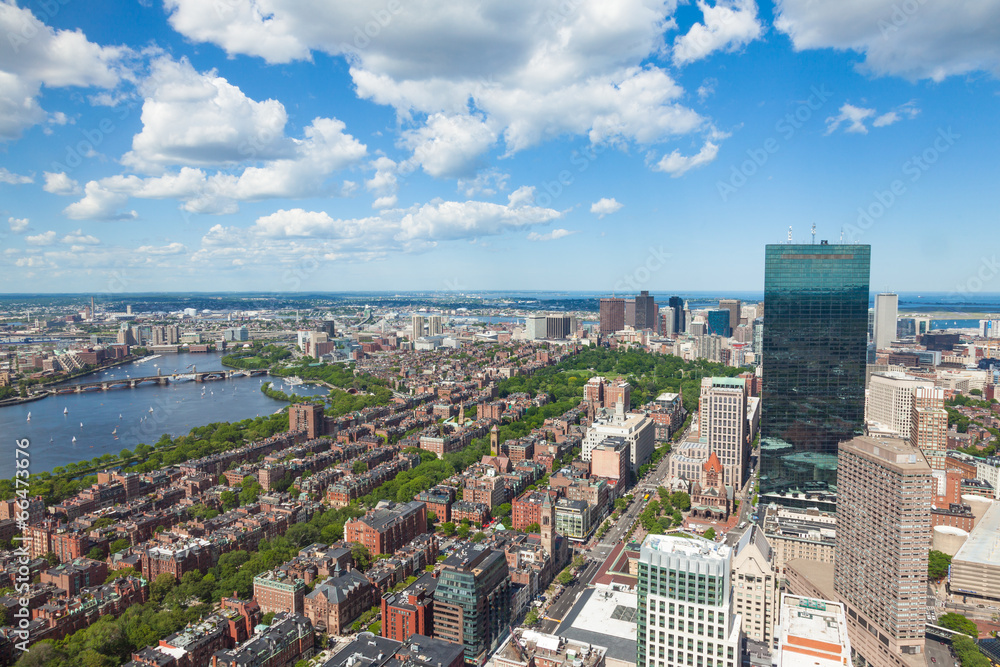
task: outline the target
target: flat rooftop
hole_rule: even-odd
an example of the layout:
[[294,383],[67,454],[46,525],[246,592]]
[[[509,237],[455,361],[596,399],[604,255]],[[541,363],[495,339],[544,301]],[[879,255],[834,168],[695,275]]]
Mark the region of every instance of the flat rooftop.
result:
[[993,502],[984,514],[980,521],[971,532],[965,542],[954,556],[953,560],[993,566],[1000,566],[1000,503]]
[[843,606],[837,603],[785,594],[782,599],[780,611],[781,641],[779,664],[783,667],[827,667],[840,666],[844,657],[850,655],[850,644],[848,640],[846,618]]
[[581,595],[554,634],[569,639],[599,646],[607,647],[606,657],[634,664],[637,656],[636,642],[637,626],[635,620],[637,608],[637,595],[633,593],[593,589],[588,589]]
[[642,544],[642,549],[648,549],[662,553],[671,553],[692,556],[723,558],[728,559],[733,551],[731,546],[701,538],[693,538],[668,535],[647,535]]

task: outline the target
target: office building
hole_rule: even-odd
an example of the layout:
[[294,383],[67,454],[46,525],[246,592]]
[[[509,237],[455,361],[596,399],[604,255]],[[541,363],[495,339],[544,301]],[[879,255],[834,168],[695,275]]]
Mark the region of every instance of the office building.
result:
[[731,547],[704,539],[662,535],[648,535],[641,545],[638,568],[637,656],[636,667],[673,667],[679,665],[701,665],[705,667],[740,667],[741,617],[733,612],[730,573]]
[[719,309],[717,310],[708,310],[706,313],[706,324],[705,335],[716,335],[725,338],[731,336],[731,327],[730,310]]
[[843,605],[832,601],[803,597],[785,593],[782,597],[779,616],[778,645],[772,661],[775,667],[853,667],[850,641],[847,629],[847,616]]
[[683,300],[677,296],[671,296],[668,301],[668,307],[673,313],[672,320],[673,330],[663,332],[666,334],[678,334],[686,331],[685,314],[685,305]]
[[574,500],[566,498],[560,498],[556,501],[555,510],[555,531],[573,541],[582,542],[591,534],[592,525],[592,508],[587,502],[580,500]]
[[655,449],[655,425],[652,419],[643,413],[626,413],[624,404],[618,401],[612,414],[599,416],[587,431],[582,446],[581,459],[589,463],[592,459],[592,451],[608,437],[619,437],[628,442],[630,452],[629,459],[633,473],[637,472],[639,467],[647,462]]
[[910,444],[922,452],[933,470],[946,470],[947,435],[948,429],[948,414],[944,407],[944,390],[937,387],[916,387],[914,390],[911,423]]
[[877,350],[888,349],[896,338],[897,330],[898,302],[898,295],[894,293],[880,293],[875,296],[873,319],[873,341]]
[[535,313],[526,316],[526,337],[530,340],[541,340],[545,338],[547,334],[546,327],[546,318],[545,314]]
[[482,665],[508,634],[511,617],[510,578],[505,554],[481,544],[470,545],[466,544],[450,554],[441,565],[440,575],[434,593],[433,621],[434,637],[464,646],[466,664]]
[[840,444],[836,552],[834,566],[834,587],[848,614],[848,628],[853,649],[872,667],[901,667],[912,664],[923,664],[928,556],[931,537],[931,506],[933,495],[931,469],[920,452],[902,439],[875,439],[862,436]]
[[914,391],[918,388],[933,388],[933,381],[915,377],[896,371],[873,374],[869,379],[866,406],[866,422],[877,424],[892,432],[898,437],[909,439],[911,435],[914,400]]
[[996,606],[1000,599],[1000,520],[1000,503],[993,501],[953,558],[949,578],[949,584],[952,592],[965,596],[984,600],[988,606]]
[[[765,304],[762,348],[761,491],[764,500],[790,503],[825,504],[832,507],[832,497],[825,494],[836,490],[837,445],[863,430],[870,257],[869,245],[831,245],[824,242],[818,245],[767,245],[765,256]],[[793,499],[789,495],[798,492],[812,496],[803,500]]]
[[632,299],[634,305],[633,310],[633,316],[631,320],[626,319],[626,324],[632,326],[637,330],[649,329],[658,330],[657,324],[658,312],[654,297],[650,296],[648,291],[642,290],[639,295]]
[[425,317],[418,315],[413,315],[411,318],[411,331],[410,338],[412,342],[424,336],[425,322]]
[[603,337],[625,329],[625,299],[613,297],[611,298],[601,298],[599,308],[600,332]]
[[742,304],[740,300],[736,299],[719,299],[719,309],[728,310],[730,314],[729,319],[729,325],[731,330],[735,330],[741,323],[741,316]]
[[778,596],[778,577],[774,568],[773,550],[759,526],[753,523],[736,544],[731,566],[732,574],[734,610],[741,617],[743,634],[746,638],[763,643],[769,647],[773,646]]
[[710,453],[715,453],[723,465],[724,473],[724,484],[738,490],[742,488],[747,463],[749,456],[749,440],[748,435],[746,381],[742,378],[712,377],[702,379],[699,403],[700,436],[707,441]]
[[565,339],[571,336],[575,331],[575,316],[557,314],[547,316],[545,320],[546,332],[546,338],[553,340]]
[[[803,509],[773,504],[765,509],[764,524],[764,533],[772,549],[772,561],[774,569],[779,576],[786,575],[786,566],[789,562],[802,559],[821,564],[831,569],[835,558],[836,544],[836,518],[834,514],[822,512],[815,508]],[[833,595],[832,589],[828,595]]]

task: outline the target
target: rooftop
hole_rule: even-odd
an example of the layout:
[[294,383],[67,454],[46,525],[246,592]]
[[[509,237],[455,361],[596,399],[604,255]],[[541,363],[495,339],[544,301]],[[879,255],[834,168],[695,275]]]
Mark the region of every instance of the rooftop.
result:
[[555,633],[561,637],[600,646],[607,647],[606,656],[613,659],[634,664],[636,659],[636,645],[637,625],[635,621],[637,606],[637,595],[633,593],[592,589],[588,589],[582,594],[557,629]]
[[1000,566],[1000,503],[994,502],[987,510],[980,521],[971,532],[968,538],[952,559],[954,560],[994,566]]

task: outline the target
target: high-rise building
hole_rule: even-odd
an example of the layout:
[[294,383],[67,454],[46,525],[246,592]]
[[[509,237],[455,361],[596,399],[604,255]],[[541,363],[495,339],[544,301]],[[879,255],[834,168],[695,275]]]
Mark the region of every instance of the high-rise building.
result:
[[897,371],[889,371],[873,374],[869,379],[865,420],[870,423],[874,422],[894,432],[899,437],[910,440],[912,423],[912,414],[914,403],[914,393],[917,388],[933,387],[933,381],[908,375]]
[[706,325],[707,323],[706,333],[727,337],[731,336],[731,329],[732,323],[730,310],[725,309],[719,309],[715,310],[708,310],[706,314]]
[[648,290],[642,290],[639,295],[634,298],[634,319],[630,323],[627,319],[626,324],[633,326],[636,330],[651,329],[657,329],[656,316],[657,310],[654,297],[650,296]]
[[775,625],[777,619],[778,579],[774,566],[773,551],[761,528],[753,523],[736,544],[731,567],[735,613],[741,615],[743,634],[749,639],[773,646]]
[[428,331],[431,336],[443,334],[443,317],[440,315],[430,315],[428,318]]
[[569,315],[558,314],[550,315],[545,318],[545,337],[552,340],[556,340],[568,338],[573,332],[575,318]]
[[722,463],[724,471],[724,483],[738,491],[742,486],[749,453],[747,414],[747,394],[744,379],[723,377],[702,378],[699,405],[700,435],[707,441],[710,453],[714,452]]
[[944,389],[937,387],[918,387],[914,389],[910,439],[911,445],[922,452],[933,470],[946,470],[948,414],[944,407]]
[[767,245],[765,256],[765,309],[762,347],[761,492],[765,500],[793,504],[795,491],[812,495],[804,501],[813,506],[833,499],[823,493],[836,489],[837,445],[863,431],[870,257],[870,245],[831,245],[824,242],[818,245]]
[[425,318],[419,315],[413,315],[411,319],[411,341],[415,341],[424,336]]
[[730,314],[729,321],[729,325],[730,329],[735,329],[741,322],[741,316],[742,304],[739,299],[719,299],[719,309],[728,310]]
[[684,301],[678,296],[671,296],[668,301],[668,308],[673,311],[673,329],[663,333],[672,334],[683,333],[686,329],[684,318],[685,308]]
[[539,313],[533,313],[526,316],[526,337],[530,340],[540,340],[546,338],[546,315]]
[[608,437],[620,437],[629,443],[630,453],[629,457],[633,472],[637,472],[640,466],[648,462],[655,448],[655,423],[646,413],[629,413],[623,402],[619,401],[615,405],[614,414],[596,419],[587,431],[583,441],[581,457],[583,461],[590,462],[593,449]]
[[898,295],[894,293],[881,293],[876,295],[874,304],[873,339],[876,349],[887,349],[896,338],[898,309]]
[[733,612],[730,573],[731,547],[704,539],[661,535],[647,535],[642,544],[638,564],[637,650],[636,667],[673,667],[677,665],[701,665],[705,667],[740,667],[741,618]]
[[508,634],[511,617],[510,576],[504,552],[494,550],[482,544],[463,546],[451,553],[441,565],[440,575],[434,593],[434,637],[464,646],[466,664],[482,665]]
[[931,508],[933,493],[931,469],[921,452],[902,439],[875,439],[862,436],[840,444],[834,589],[848,611],[848,630],[853,648],[871,667],[908,667],[913,664],[923,664],[928,556],[931,537]]
[[621,298],[613,298],[601,298],[599,314],[601,335],[606,336],[614,333],[623,330],[625,326],[625,300]]

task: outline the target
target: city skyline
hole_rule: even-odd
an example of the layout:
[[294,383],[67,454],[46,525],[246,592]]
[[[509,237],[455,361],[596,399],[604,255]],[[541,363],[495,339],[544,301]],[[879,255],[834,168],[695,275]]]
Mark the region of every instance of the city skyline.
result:
[[[224,290],[391,289],[401,284],[417,289],[454,291],[549,286],[614,292],[672,284],[671,291],[761,285],[760,248],[792,234],[796,243],[816,239],[870,243],[876,256],[872,285],[950,293],[988,291],[998,271],[992,253],[952,240],[976,236],[992,217],[990,197],[1000,50],[991,38],[1000,8],[972,1],[953,11],[932,5],[904,14],[891,0],[844,6],[835,14],[811,0],[727,0],[716,4],[544,2],[497,12],[486,5],[451,12],[380,1],[319,8],[273,2],[267,20],[233,2],[206,8],[190,0],[170,0],[162,6],[117,2],[101,15],[73,2],[55,7],[0,5],[0,25],[5,33],[0,70],[11,83],[0,92],[2,292],[102,291],[186,291],[210,284]],[[603,273],[580,276],[578,260],[599,253]],[[724,255],[728,260],[701,272],[704,262]]]

